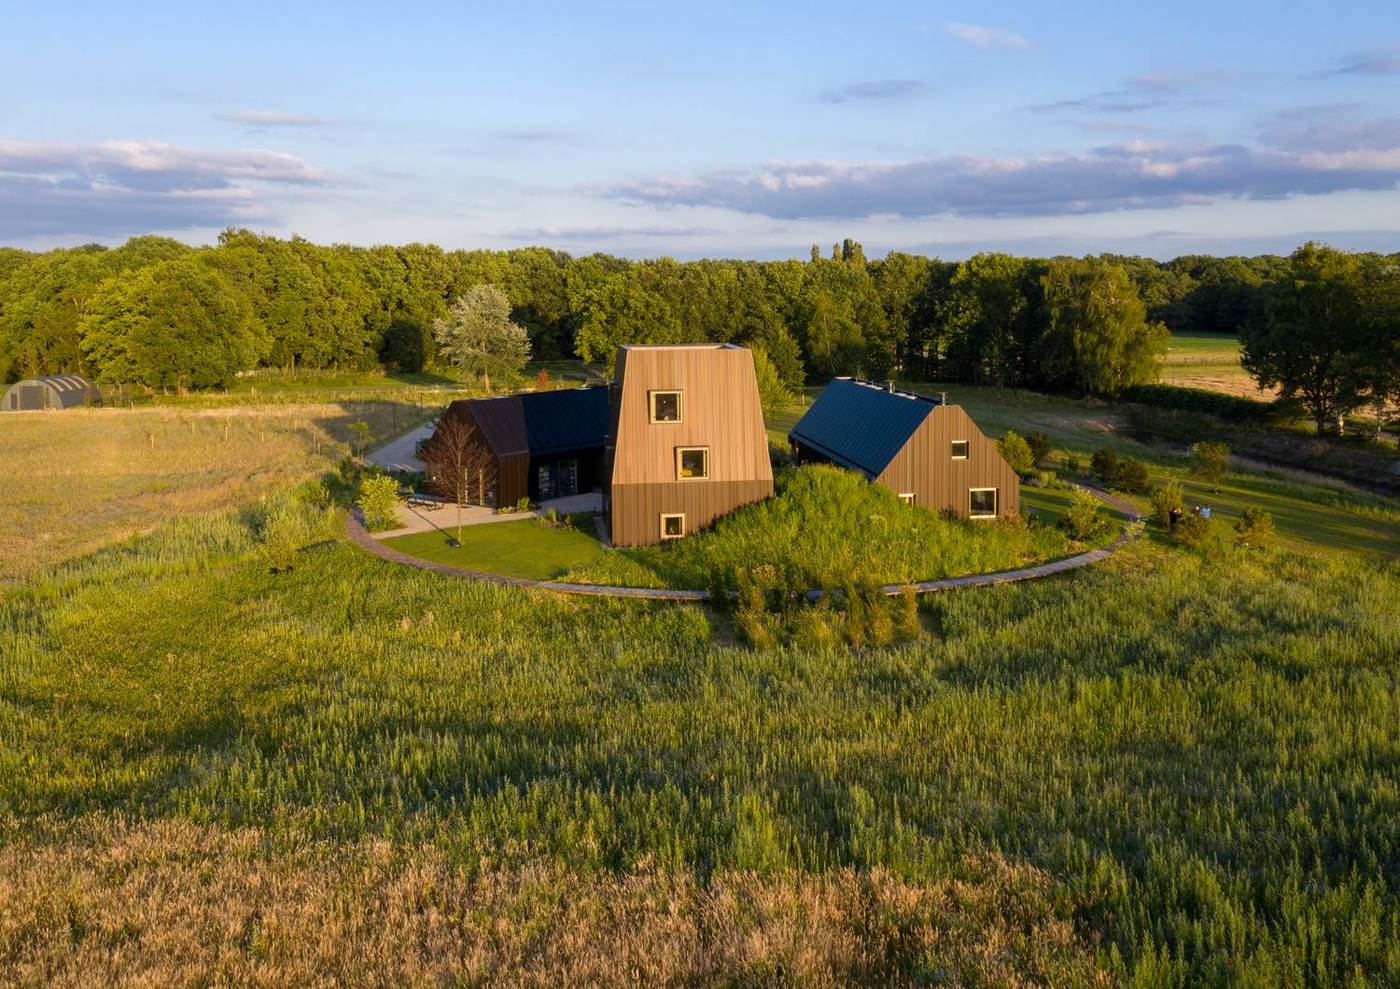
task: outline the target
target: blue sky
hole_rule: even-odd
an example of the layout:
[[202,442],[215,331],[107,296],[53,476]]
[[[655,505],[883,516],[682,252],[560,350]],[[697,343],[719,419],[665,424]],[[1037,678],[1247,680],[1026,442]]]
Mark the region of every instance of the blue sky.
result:
[[229,225],[355,244],[431,241],[450,247],[546,246],[634,255],[785,257],[853,235],[875,254],[898,248],[957,258],[987,248],[1030,254],[1115,250],[1156,255],[1284,251],[1310,237],[1353,248],[1400,250],[1400,19],[1394,4],[1216,3],[1168,4],[613,4],[470,5],[286,2],[206,10],[195,4],[26,4],[5,14],[0,57],[0,243],[36,248],[160,232],[199,244]]

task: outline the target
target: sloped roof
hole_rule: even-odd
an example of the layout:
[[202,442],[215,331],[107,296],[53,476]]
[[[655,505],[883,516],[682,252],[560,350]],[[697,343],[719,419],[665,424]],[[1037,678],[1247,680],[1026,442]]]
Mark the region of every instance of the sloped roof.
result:
[[531,456],[541,456],[603,446],[608,424],[610,407],[607,386],[590,387],[527,393],[489,399],[470,399],[465,403],[496,456],[525,453]]
[[941,400],[904,391],[891,391],[886,386],[850,378],[836,378],[828,385],[789,433],[789,439],[809,448],[839,464],[862,472],[872,479],[880,475]]

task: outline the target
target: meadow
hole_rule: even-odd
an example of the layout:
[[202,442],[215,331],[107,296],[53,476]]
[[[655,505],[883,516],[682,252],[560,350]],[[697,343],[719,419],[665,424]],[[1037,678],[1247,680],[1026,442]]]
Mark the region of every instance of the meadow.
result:
[[711,529],[669,544],[617,550],[570,572],[565,580],[642,587],[709,588],[735,589],[739,572],[765,565],[776,566],[790,588],[903,585],[948,576],[1004,570],[1069,554],[1077,548],[1059,528],[1045,524],[983,523],[946,519],[933,511],[901,503],[894,493],[844,469],[822,466],[780,469],[775,479],[776,493],[772,499],[742,508],[719,520]]
[[[1400,977],[1400,828],[1397,568],[1352,557],[1181,551],[1147,540],[1076,576],[926,600],[923,642],[858,652],[739,648],[724,615],[692,607],[580,600],[456,580],[387,564],[336,539],[337,512],[315,492],[255,510],[180,523],[4,590],[0,614],[8,645],[0,672],[0,814],[6,830],[0,970],[73,984],[95,972],[125,978],[218,957],[225,970],[289,984],[334,953],[342,970],[508,982],[574,975],[626,983],[630,958],[656,981],[1113,985],[1384,985]],[[697,971],[675,944],[703,943],[712,968]],[[808,930],[839,950],[806,952],[794,930]],[[543,949],[567,926],[571,949],[557,956]],[[669,930],[681,939],[652,954],[644,944]],[[316,904],[335,906],[326,931],[316,923]]]
[[1173,332],[1163,363],[1161,381],[1166,384],[1183,387],[1198,388],[1267,401],[1276,397],[1276,389],[1262,389],[1240,364],[1241,343],[1235,335],[1201,332],[1193,333]]
[[[245,441],[257,487],[235,493],[237,465],[201,466],[221,434],[178,407],[131,411],[127,453],[142,450],[144,416],[175,416],[154,447],[187,467],[183,501],[150,504],[140,535],[104,521],[89,533],[104,549],[44,553],[0,590],[0,983],[22,985],[246,983],[731,985],[1382,986],[1400,983],[1400,598],[1396,503],[1302,476],[1232,469],[1216,494],[1218,538],[1199,550],[1173,546],[1156,531],[1095,567],[1051,579],[923,598],[921,639],[885,649],[743,647],[729,613],[695,606],[583,599],[464,581],[390,564],[343,541],[343,490],[312,482],[346,447],[317,451],[303,423]],[[1184,453],[1124,437],[1111,407],[984,389],[957,390],[985,430],[1052,430],[1056,466],[1106,443],[1148,460],[1156,477],[1183,476]],[[1228,539],[1229,506],[1276,498],[1281,546],[1245,551]],[[68,457],[91,460],[113,432],[73,417]],[[75,498],[71,477],[48,479],[37,500]],[[0,535],[21,546],[28,515],[5,515]],[[357,421],[368,409],[351,405],[328,419]],[[199,470],[230,471],[224,491]],[[262,473],[259,454],[286,449]]]

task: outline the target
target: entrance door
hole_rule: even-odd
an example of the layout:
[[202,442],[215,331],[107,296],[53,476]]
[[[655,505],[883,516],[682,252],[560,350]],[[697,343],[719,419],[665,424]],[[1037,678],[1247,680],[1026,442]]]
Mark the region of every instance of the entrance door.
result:
[[557,463],[555,481],[556,497],[566,497],[576,495],[578,491],[578,460],[566,460]]

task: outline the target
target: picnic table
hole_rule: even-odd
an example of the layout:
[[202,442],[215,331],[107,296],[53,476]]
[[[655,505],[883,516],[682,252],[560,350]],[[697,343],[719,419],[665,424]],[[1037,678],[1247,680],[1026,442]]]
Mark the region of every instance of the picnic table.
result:
[[399,495],[408,507],[421,510],[436,511],[444,505],[443,501],[431,496],[412,491],[400,490]]

